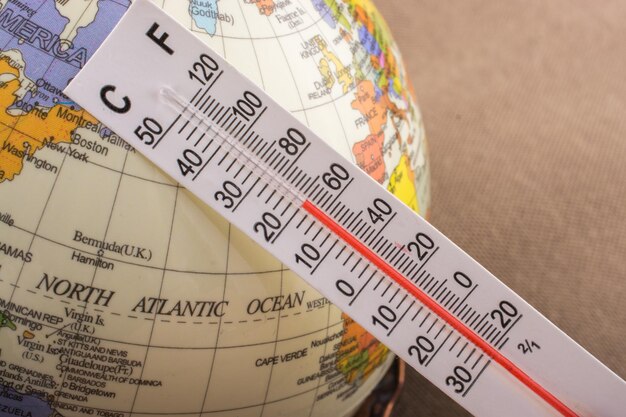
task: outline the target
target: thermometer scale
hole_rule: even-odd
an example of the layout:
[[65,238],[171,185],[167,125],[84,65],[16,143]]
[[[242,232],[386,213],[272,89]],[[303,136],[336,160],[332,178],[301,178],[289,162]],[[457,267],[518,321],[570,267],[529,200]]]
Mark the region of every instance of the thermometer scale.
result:
[[151,2],[137,0],[112,33],[65,92],[189,190],[265,248],[471,413],[480,416],[622,416],[626,407],[626,383],[619,378],[449,240],[328,145],[227,62]]

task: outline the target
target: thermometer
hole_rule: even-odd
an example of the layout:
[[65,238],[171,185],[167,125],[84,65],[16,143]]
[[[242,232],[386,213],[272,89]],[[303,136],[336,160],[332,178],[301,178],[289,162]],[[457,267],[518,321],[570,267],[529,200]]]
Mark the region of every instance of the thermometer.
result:
[[499,417],[558,416],[619,417],[626,413],[626,383],[597,360],[448,239],[336,151],[204,43],[149,1],[137,0],[112,33],[64,92],[102,121],[154,163],[276,257],[353,318],[410,365],[474,415]]

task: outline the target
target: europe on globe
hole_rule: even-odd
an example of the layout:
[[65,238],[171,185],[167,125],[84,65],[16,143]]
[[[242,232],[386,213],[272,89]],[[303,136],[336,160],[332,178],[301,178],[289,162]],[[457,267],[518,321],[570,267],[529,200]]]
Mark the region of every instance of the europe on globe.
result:
[[[352,416],[392,365],[392,352],[269,254],[140,155],[120,137],[62,93],[64,88],[90,59],[130,5],[129,0],[0,0],[0,416],[40,417],[65,416],[347,417]],[[398,49],[385,22],[369,0],[155,0],[158,5],[225,58],[336,149],[423,217],[428,215],[430,200],[428,162],[424,129]]]

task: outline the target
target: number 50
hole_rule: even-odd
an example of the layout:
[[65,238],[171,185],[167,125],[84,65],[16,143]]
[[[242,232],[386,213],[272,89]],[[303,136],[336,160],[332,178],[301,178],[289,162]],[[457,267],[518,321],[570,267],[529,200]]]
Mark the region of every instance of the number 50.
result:
[[155,136],[160,135],[163,131],[162,127],[155,119],[148,117],[143,119],[142,124],[137,127],[134,131],[135,135],[142,141],[147,145],[152,145],[155,140]]

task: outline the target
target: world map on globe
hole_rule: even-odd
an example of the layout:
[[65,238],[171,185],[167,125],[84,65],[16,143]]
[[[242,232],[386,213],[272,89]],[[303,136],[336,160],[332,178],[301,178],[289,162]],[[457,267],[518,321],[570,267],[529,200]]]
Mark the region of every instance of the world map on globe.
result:
[[[222,416],[352,416],[392,364],[393,356],[386,347],[260,247],[156,168],[112,131],[62,93],[65,87],[96,51],[131,4],[126,0],[0,0],[0,416]],[[373,4],[366,0],[159,0],[155,2],[265,90],[336,149],[422,216],[428,216],[430,201],[428,161],[424,129],[399,52],[387,26]]]

